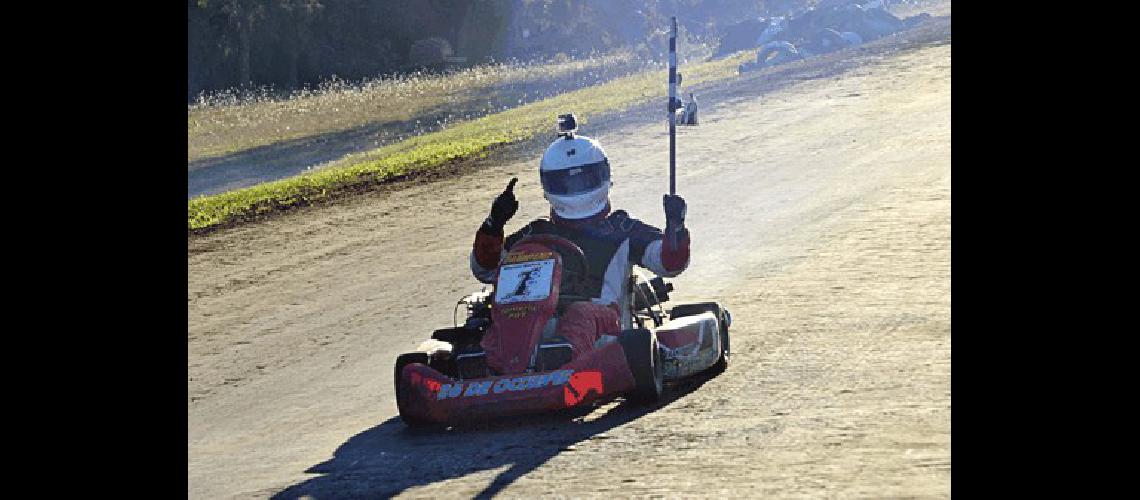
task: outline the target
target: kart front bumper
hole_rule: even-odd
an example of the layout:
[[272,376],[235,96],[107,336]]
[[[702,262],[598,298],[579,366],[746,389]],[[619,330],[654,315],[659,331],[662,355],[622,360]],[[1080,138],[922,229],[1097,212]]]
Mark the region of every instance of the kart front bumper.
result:
[[401,416],[427,422],[444,423],[464,420],[562,410],[617,396],[634,389],[635,384],[622,347],[619,342],[612,342],[582,355],[559,369],[543,372],[505,375],[475,379],[455,380],[421,363],[411,363],[403,368],[397,396],[400,400]]

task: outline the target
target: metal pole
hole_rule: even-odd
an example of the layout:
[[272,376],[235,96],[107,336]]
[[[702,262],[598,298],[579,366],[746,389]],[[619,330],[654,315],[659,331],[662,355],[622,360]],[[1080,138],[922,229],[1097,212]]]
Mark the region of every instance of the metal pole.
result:
[[676,195],[675,160],[676,139],[675,135],[677,100],[677,65],[676,48],[677,26],[676,16],[672,16],[671,21],[671,30],[669,40],[669,83],[668,94],[669,102],[668,106],[669,122],[669,173],[670,177],[669,188],[670,195]]

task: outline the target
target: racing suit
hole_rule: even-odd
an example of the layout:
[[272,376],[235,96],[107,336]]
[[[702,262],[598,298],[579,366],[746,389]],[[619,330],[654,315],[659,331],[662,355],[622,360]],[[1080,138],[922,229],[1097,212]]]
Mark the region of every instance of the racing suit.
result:
[[682,227],[677,233],[676,248],[670,245],[659,229],[632,218],[622,209],[611,213],[608,203],[604,211],[585,219],[562,219],[552,211],[549,219],[536,219],[504,239],[502,230],[495,231],[484,225],[477,231],[470,258],[470,267],[475,277],[483,283],[493,283],[500,259],[519,239],[532,234],[551,234],[561,236],[579,245],[585,254],[589,271],[584,280],[585,294],[591,301],[570,303],[559,318],[556,334],[564,338],[571,344],[574,358],[593,349],[602,334],[615,334],[621,330],[631,328],[629,324],[621,324],[621,308],[626,305],[632,265],[637,264],[665,277],[677,276],[688,267],[690,242],[688,230]]

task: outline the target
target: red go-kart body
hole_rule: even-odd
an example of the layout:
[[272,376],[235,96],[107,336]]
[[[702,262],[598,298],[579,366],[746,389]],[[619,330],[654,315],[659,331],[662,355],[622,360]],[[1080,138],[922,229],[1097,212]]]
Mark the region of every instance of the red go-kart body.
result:
[[[394,374],[397,404],[402,419],[410,425],[437,423],[567,409],[620,396],[639,401],[655,401],[662,393],[666,379],[678,378],[728,362],[726,310],[694,310],[680,328],[661,329],[668,344],[659,346],[656,332],[644,326],[652,316],[654,325],[661,326],[661,314],[633,318],[642,327],[604,334],[590,351],[573,353],[568,342],[554,334],[561,304],[585,298],[561,295],[562,280],[576,278],[585,270],[586,261],[579,246],[555,235],[529,236],[513,246],[500,264],[494,293],[473,294],[463,301],[469,306],[465,325],[437,331],[420,351],[401,355],[397,360]],[[566,277],[565,258],[576,264]],[[692,355],[683,360],[674,355],[691,351]]]

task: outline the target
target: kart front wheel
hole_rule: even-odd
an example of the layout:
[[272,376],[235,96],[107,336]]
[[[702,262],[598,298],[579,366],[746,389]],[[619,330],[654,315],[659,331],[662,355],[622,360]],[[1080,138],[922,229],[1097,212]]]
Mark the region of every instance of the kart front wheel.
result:
[[663,393],[664,379],[661,361],[661,357],[656,337],[652,332],[646,329],[624,330],[619,336],[619,341],[624,351],[628,366],[633,375],[635,386],[627,395],[627,399],[636,403],[652,403],[658,401]]
[[428,424],[429,422],[413,417],[405,415],[404,404],[401,397],[401,385],[403,381],[402,372],[404,367],[409,364],[414,363],[429,364],[429,358],[427,353],[423,352],[413,352],[399,355],[396,360],[394,372],[395,397],[398,411],[402,420],[410,427],[420,427]]
[[723,309],[718,317],[718,321],[721,351],[718,359],[714,365],[708,369],[709,373],[714,375],[722,373],[727,369],[731,354],[728,327],[729,325],[728,312]]

